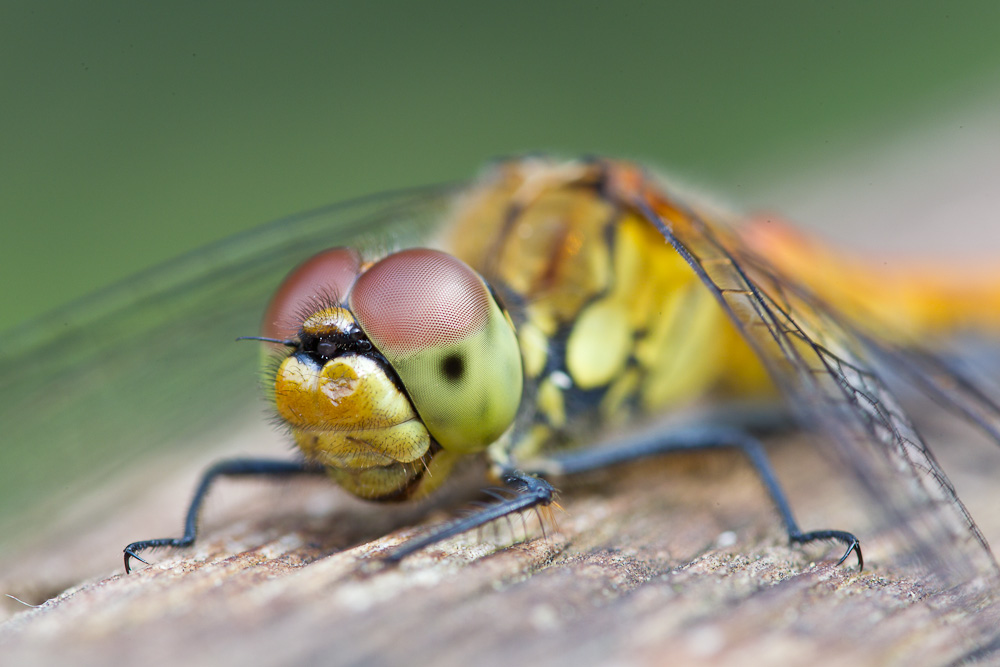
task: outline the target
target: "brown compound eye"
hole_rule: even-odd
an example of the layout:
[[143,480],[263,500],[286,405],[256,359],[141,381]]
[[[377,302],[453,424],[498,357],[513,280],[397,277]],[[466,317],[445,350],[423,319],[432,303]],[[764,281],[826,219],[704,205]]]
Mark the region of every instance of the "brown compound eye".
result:
[[394,368],[428,429],[443,447],[460,452],[477,451],[499,437],[512,421],[521,399],[522,379],[520,351],[512,328],[481,277],[461,260],[431,249],[412,249],[395,253],[374,264],[358,278],[350,293],[349,306],[363,331]]
[[492,299],[483,281],[472,269],[456,258],[438,251],[426,249],[410,249],[390,255],[375,264],[359,278],[351,293],[350,306],[364,331],[382,353],[391,358],[405,356],[432,346],[449,344],[465,338],[480,330],[489,318]]
[[284,340],[294,337],[306,316],[321,307],[343,302],[360,270],[361,259],[357,252],[348,248],[334,248],[317,254],[300,265],[287,276],[279,287],[269,304],[262,322],[262,336]]

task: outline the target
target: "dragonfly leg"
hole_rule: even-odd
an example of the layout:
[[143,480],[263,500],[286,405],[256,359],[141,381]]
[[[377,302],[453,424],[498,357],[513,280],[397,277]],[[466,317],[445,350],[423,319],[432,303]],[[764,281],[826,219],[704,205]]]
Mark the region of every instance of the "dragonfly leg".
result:
[[740,450],[754,467],[781,516],[792,544],[802,544],[832,539],[848,547],[837,564],[843,563],[853,551],[858,560],[859,569],[863,569],[863,559],[859,539],[849,532],[836,530],[802,531],[795,519],[788,500],[777,478],[760,441],[746,431],[737,428],[712,426],[691,426],[668,432],[642,434],[621,442],[604,445],[587,450],[563,453],[549,457],[527,468],[542,475],[567,475],[674,452],[728,448]]
[[426,534],[408,541],[392,550],[380,559],[385,564],[394,564],[414,553],[436,543],[511,515],[535,508],[550,505],[554,495],[554,489],[546,480],[510,467],[499,474],[502,481],[514,495],[495,504],[489,505],[469,515],[437,527]]
[[187,511],[183,536],[176,538],[160,538],[133,542],[124,548],[124,565],[126,574],[131,572],[131,558],[147,564],[137,553],[148,549],[163,547],[187,547],[193,544],[197,535],[197,520],[208,491],[216,479],[221,476],[234,477],[252,476],[285,477],[302,474],[314,474],[323,472],[323,468],[303,462],[266,459],[241,458],[224,460],[215,463],[204,472]]

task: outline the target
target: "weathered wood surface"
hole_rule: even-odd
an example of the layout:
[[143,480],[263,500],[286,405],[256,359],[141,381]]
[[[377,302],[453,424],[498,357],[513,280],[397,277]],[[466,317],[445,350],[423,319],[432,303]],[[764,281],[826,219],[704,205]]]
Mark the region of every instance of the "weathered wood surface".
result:
[[[997,620],[992,610],[974,610],[953,596],[933,593],[919,575],[901,573],[887,565],[881,543],[865,534],[866,511],[817,455],[794,439],[772,446],[776,467],[806,528],[846,528],[863,534],[867,569],[832,565],[839,549],[790,549],[759,484],[738,456],[719,453],[637,464],[567,484],[545,538],[529,520],[530,540],[497,552],[487,534],[456,539],[407,560],[398,568],[366,573],[360,568],[373,554],[417,531],[411,510],[389,510],[351,500],[321,480],[277,484],[226,482],[210,501],[200,543],[192,550],[150,553],[152,565],[127,576],[121,572],[120,550],[127,541],[173,533],[200,465],[208,461],[165,462],[106,488],[103,499],[81,507],[73,525],[55,526],[57,533],[6,556],[0,591],[42,606],[32,609],[6,598],[7,622],[0,627],[0,664],[144,665],[475,664],[746,664],[941,665],[960,659],[987,643]],[[946,457],[946,465],[964,470],[956,482],[988,536],[1000,536],[993,480],[1000,453],[985,446]],[[92,510],[112,503],[118,508],[98,521]],[[423,520],[439,521],[448,516],[439,509]]]

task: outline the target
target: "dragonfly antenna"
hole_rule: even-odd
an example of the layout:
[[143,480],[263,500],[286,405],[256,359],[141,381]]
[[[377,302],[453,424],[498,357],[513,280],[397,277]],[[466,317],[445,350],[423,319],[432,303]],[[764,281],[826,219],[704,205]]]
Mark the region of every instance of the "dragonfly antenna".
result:
[[280,339],[257,336],[241,336],[235,339],[237,341],[248,340],[252,340],[273,343],[296,348],[297,344],[293,339]]

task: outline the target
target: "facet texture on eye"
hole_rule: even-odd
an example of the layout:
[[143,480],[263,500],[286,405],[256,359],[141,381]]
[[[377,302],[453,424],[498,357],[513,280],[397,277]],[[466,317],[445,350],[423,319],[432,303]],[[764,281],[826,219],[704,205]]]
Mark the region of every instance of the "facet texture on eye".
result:
[[378,262],[359,277],[350,295],[350,305],[361,326],[372,341],[388,357],[405,356],[432,346],[454,343],[481,329],[489,319],[491,297],[483,281],[472,269],[456,258],[435,250],[417,248],[392,254]]
[[299,266],[286,277],[270,302],[262,321],[262,336],[280,339],[288,339],[294,337],[304,318],[322,306],[334,305],[345,299],[352,284],[360,271],[361,259],[355,250],[348,248],[334,248],[317,254]]

